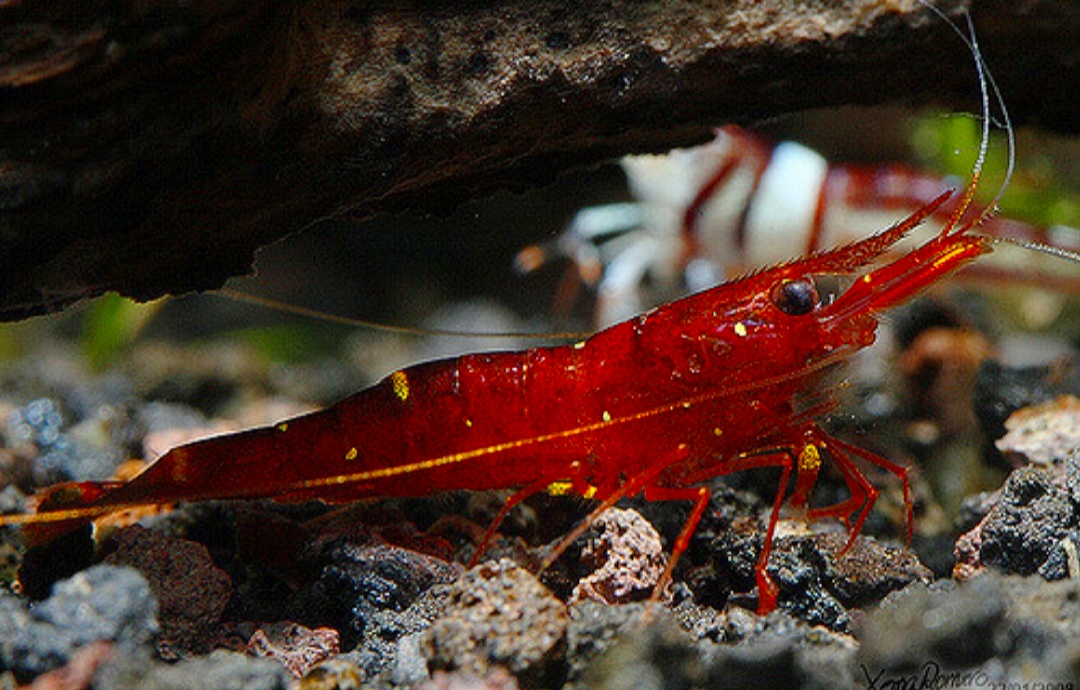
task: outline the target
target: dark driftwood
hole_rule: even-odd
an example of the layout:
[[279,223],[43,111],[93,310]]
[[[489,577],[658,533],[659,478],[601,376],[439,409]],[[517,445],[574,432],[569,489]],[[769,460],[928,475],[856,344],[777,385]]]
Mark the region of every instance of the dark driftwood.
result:
[[[0,319],[18,318],[110,289],[141,298],[218,286],[226,277],[247,271],[254,248],[344,210],[359,216],[401,207],[443,208],[501,186],[528,186],[548,180],[560,168],[635,151],[701,142],[715,123],[746,121],[817,106],[891,101],[936,102],[970,110],[974,101],[971,57],[943,23],[912,0],[754,0],[728,1],[657,0],[452,2],[413,0],[210,0],[182,3],[56,1],[0,3]],[[978,36],[1016,116],[1065,130],[1076,127],[1076,68],[1080,31],[1077,3],[1056,0],[971,0]],[[960,2],[940,3],[954,17]]]

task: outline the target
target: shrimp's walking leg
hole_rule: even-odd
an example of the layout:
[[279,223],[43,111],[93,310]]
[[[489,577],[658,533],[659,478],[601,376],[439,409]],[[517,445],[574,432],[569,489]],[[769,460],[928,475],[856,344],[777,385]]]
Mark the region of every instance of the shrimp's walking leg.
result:
[[[807,513],[807,519],[814,520],[829,517],[835,517],[841,520],[850,535],[841,553],[845,553],[850,549],[877,499],[879,492],[839,447],[831,447],[831,452],[835,465],[842,475],[850,493],[850,497],[834,505],[810,509]],[[854,523],[851,519],[855,516]]]
[[597,517],[624,497],[636,495],[652,483],[663,470],[685,459],[689,451],[687,446],[682,445],[666,455],[659,461],[625,481],[618,487],[605,482],[594,497],[601,502],[552,548],[542,562],[540,569],[545,570],[578,538],[594,523]]
[[913,502],[908,468],[895,463],[868,451],[831,437],[829,441],[837,459],[837,464],[843,473],[843,468],[845,461],[852,472],[869,488],[866,507],[856,524],[848,545],[845,549],[849,548],[877,498],[878,492],[845,454],[849,453],[857,456],[888,471],[898,477],[902,481],[905,506],[907,529],[906,538],[909,545],[913,535]]
[[849,498],[834,505],[810,509],[807,513],[807,518],[813,520],[828,517],[837,517],[843,522],[849,533],[849,538],[841,553],[847,552],[853,544],[879,495],[878,491],[855,464],[850,453],[882,467],[900,478],[903,484],[907,529],[907,543],[911,541],[913,530],[913,508],[908,469],[848,443],[823,435],[823,439],[814,444],[819,447],[828,449],[851,494]]
[[752,455],[740,457],[724,467],[722,474],[727,474],[770,466],[780,466],[782,470],[773,507],[771,511],[762,548],[755,566],[755,579],[758,589],[758,615],[764,615],[776,609],[779,592],[779,588],[766,569],[773,542],[780,511],[784,501],[791,471],[798,461],[791,448],[775,448]]
[[[784,502],[791,473],[794,467],[798,469],[798,479],[792,498],[794,506],[801,509],[814,485],[820,464],[815,445],[806,442],[797,455],[793,447],[782,446],[767,448],[723,462],[718,469],[711,470],[710,475],[727,474],[766,467],[780,467],[782,471],[762,548],[755,566],[755,579],[759,593],[758,614],[764,614],[776,609],[779,590],[766,569],[781,508]],[[667,570],[668,577],[673,570],[678,556],[685,548],[705,508],[700,502],[698,487],[673,488],[650,486],[645,489],[645,497],[650,500],[695,500],[695,506],[674,546],[672,558]],[[696,478],[691,478],[690,484],[696,483]]]
[[655,463],[643,472],[638,473],[616,487],[612,487],[610,483],[606,483],[597,492],[596,499],[601,502],[558,542],[544,558],[540,565],[540,570],[547,570],[563,552],[595,523],[598,516],[627,496],[633,496],[656,478],[662,472],[677,462],[686,458],[688,450],[686,446],[681,446],[665,456],[662,461]]
[[513,508],[531,496],[544,491],[554,483],[569,479],[572,485],[573,490],[584,495],[592,488],[585,482],[583,465],[579,462],[571,464],[571,471],[569,475],[552,476],[545,476],[515,492],[505,500],[501,508],[486,530],[475,552],[468,565],[469,569],[475,566],[499,527]]
[[662,487],[653,485],[646,487],[643,493],[645,500],[652,501],[687,500],[694,502],[693,508],[680,533],[672,546],[670,559],[654,589],[653,599],[658,599],[672,578],[674,568],[680,556],[686,549],[695,530],[711,499],[711,491],[706,486],[679,488]]

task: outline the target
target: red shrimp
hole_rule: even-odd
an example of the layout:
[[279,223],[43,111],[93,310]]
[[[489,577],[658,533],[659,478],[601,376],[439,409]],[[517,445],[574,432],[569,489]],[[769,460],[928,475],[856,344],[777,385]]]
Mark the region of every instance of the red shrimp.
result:
[[[856,458],[882,467],[902,479],[910,540],[913,507],[906,468],[833,437],[814,420],[834,407],[836,395],[822,383],[827,372],[874,341],[878,315],[991,250],[990,239],[970,231],[988,214],[960,223],[971,202],[988,141],[986,130],[973,179],[940,233],[919,247],[886,263],[883,255],[920,222],[936,213],[953,195],[945,192],[896,225],[870,238],[777,265],[644,313],[573,345],[470,355],[411,366],[328,408],[265,427],[178,446],[127,483],[70,482],[43,491],[35,514],[0,517],[0,525],[28,524],[30,539],[42,539],[120,508],[183,501],[269,497],[282,501],[346,502],[368,497],[422,496],[445,491],[517,488],[488,528],[481,550],[513,505],[558,483],[600,502],[593,512],[552,550],[548,564],[600,513],[622,498],[642,494],[647,500],[683,500],[694,504],[655,591],[662,592],[710,500],[709,478],[761,467],[774,466],[782,470],[755,570],[759,612],[775,610],[779,590],[766,569],[784,497],[794,508],[809,519],[836,517],[847,525],[851,547],[879,493],[856,466]],[[823,460],[832,460],[851,496],[830,507],[807,507]],[[863,271],[834,301],[822,302],[815,287],[814,276],[854,274]],[[989,100],[981,58],[972,44],[983,90],[983,121],[989,121]]]
[[[694,509],[673,546],[662,588],[711,498],[705,479],[752,468],[778,466],[782,472],[755,573],[762,613],[776,607],[777,589],[766,569],[776,524],[792,473],[796,475],[791,505],[811,518],[836,516],[848,524],[851,545],[879,493],[854,464],[857,457],[883,467],[903,479],[910,537],[911,500],[906,468],[829,436],[812,418],[831,408],[831,397],[818,390],[823,373],[875,339],[876,313],[905,299],[990,249],[987,239],[951,226],[920,248],[859,278],[830,304],[820,301],[812,277],[822,274],[850,274],[870,263],[949,199],[947,192],[895,227],[856,243],[779,265],[645,313],[573,345],[463,356],[409,367],[328,408],[266,427],[178,446],[128,483],[68,483],[45,490],[36,515],[2,517],[0,524],[29,523],[44,530],[72,525],[126,506],[199,500],[268,497],[283,501],[314,499],[338,503],[366,497],[419,496],[445,491],[517,488],[488,532],[489,538],[511,506],[559,481],[601,502],[594,515],[624,497],[643,493],[648,500],[690,500]],[[851,497],[832,507],[806,509],[823,457],[831,458],[850,489]]]

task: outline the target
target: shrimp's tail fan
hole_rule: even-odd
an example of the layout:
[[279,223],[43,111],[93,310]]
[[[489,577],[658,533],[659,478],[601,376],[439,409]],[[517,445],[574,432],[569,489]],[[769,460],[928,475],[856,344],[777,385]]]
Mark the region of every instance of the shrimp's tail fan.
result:
[[40,491],[35,497],[36,509],[32,514],[0,516],[0,525],[22,525],[23,539],[27,547],[46,545],[80,528],[94,519],[111,511],[107,506],[97,505],[101,498],[124,484],[118,481],[97,482],[87,481],[56,484]]

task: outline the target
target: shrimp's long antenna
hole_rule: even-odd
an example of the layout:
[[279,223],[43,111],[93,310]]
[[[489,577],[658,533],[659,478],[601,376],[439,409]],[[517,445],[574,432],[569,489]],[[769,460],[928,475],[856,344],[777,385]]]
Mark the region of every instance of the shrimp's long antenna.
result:
[[397,326],[330,313],[304,307],[265,297],[228,288],[222,288],[211,293],[230,300],[317,320],[376,331],[403,334],[413,336],[427,336],[473,338],[524,338],[559,340],[579,340],[589,337],[592,333],[572,332],[480,331],[463,331],[405,326]]
[[955,210],[946,227],[954,228],[970,205],[987,156],[991,126],[994,122],[991,109],[991,93],[1001,115],[1001,126],[1007,133],[1007,164],[1004,177],[991,201],[975,219],[963,225],[961,230],[968,229],[985,221],[997,212],[999,203],[1013,175],[1015,164],[1015,134],[1006,103],[999,87],[983,57],[970,13],[965,12],[964,16],[967,26],[967,35],[941,10],[926,0],[917,1],[943,20],[959,37],[970,50],[975,61],[981,93],[981,113],[984,124],[981,136],[979,152],[972,174],[972,181],[966,188],[961,202]]
[[[999,203],[1014,173],[1016,144],[1014,130],[1005,100],[999,86],[982,55],[970,13],[964,13],[968,31],[967,35],[941,10],[925,0],[917,1],[940,17],[968,47],[975,59],[980,85],[984,125],[981,137],[979,154],[973,174],[973,183],[967,187],[963,201],[950,220],[950,226],[957,221],[969,204],[974,193],[975,181],[979,176],[984,165],[989,142],[989,127],[992,121],[990,93],[1001,115],[1000,125],[1005,131],[1007,139],[1007,164],[1004,177],[992,200],[983,210],[978,217],[965,226],[969,228],[979,224],[997,212]],[[994,235],[986,235],[988,240],[997,244],[1007,244],[1038,252],[1080,264],[1080,251],[1047,244]]]
[[986,235],[988,240],[995,243],[1012,245],[1025,249],[1043,253],[1058,258],[1080,264],[1080,251],[1039,242],[1025,240],[1009,237],[996,236]]

